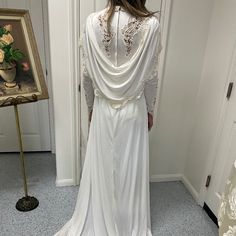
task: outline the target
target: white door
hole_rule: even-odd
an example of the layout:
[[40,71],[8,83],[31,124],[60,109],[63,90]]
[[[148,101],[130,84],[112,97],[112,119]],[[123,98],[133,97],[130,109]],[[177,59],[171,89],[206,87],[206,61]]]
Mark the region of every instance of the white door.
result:
[[[215,158],[211,174],[211,181],[207,191],[205,201],[217,218],[221,194],[224,190],[225,185],[236,157],[236,91],[234,88],[229,99],[225,98],[225,105],[223,106],[222,115],[221,129],[214,153]],[[227,95],[228,85],[232,81],[236,87],[236,16],[235,12],[236,8],[236,1],[232,0],[227,1],[217,1],[215,12],[217,12],[218,17],[217,29],[215,33],[216,40],[214,46],[216,51],[212,54],[218,53],[219,60],[223,62],[219,68],[216,69],[220,72],[225,69],[229,71],[229,79],[228,77],[225,90]],[[226,43],[220,43],[219,40],[220,40]]]
[[[88,116],[87,107],[84,94],[84,90],[82,88],[81,91],[81,167],[83,167],[86,149],[88,134],[88,130],[89,126],[88,121]],[[146,3],[147,9],[148,9],[152,11],[159,11],[162,5],[162,12],[163,10],[161,21],[164,26],[162,29],[164,33],[162,34],[163,38],[167,37],[167,32],[168,30],[166,29],[168,26],[167,22],[164,22],[165,19],[168,19],[170,12],[169,13],[170,4],[171,2],[167,0],[147,0],[147,5]],[[80,28],[81,30],[87,16],[92,12],[97,11],[102,9],[106,7],[107,0],[95,0],[88,4],[87,0],[80,0]],[[162,65],[161,61],[165,61],[161,59],[159,66],[161,67]],[[166,13],[165,15],[165,11],[166,9]],[[164,55],[164,53],[161,54]],[[82,78],[82,76],[79,77]],[[82,84],[81,81],[80,84]],[[81,54],[80,57],[82,56]]]
[[[24,151],[51,151],[50,138],[49,115],[49,109],[48,100],[43,100],[35,103],[23,104],[18,106],[19,112],[20,122],[22,134]],[[0,8],[29,9],[38,48],[44,73],[46,79],[46,74],[44,30],[44,22],[43,5],[42,0],[0,0]],[[0,152],[13,152],[19,150],[17,137],[15,117],[14,114],[14,108],[11,106],[9,107],[0,108]]]

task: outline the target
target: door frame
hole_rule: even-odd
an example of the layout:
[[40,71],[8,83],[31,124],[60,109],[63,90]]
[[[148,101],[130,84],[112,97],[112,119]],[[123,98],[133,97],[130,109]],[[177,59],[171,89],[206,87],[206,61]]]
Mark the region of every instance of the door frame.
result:
[[[74,136],[77,144],[73,151],[74,155],[73,156],[73,171],[74,183],[78,186],[80,181],[82,172],[81,167],[82,160],[81,159],[81,127],[81,121],[80,119],[81,115],[80,102],[81,104],[80,93],[78,90],[80,83],[81,85],[80,70],[81,65],[80,56],[79,41],[81,29],[79,11],[80,13],[80,1],[72,0],[70,4],[70,11],[71,19],[70,17],[72,27],[73,37],[73,43],[72,41],[73,48],[76,48],[73,53],[73,66],[74,70],[73,83],[76,89],[74,96],[73,95],[74,100],[73,102],[74,106],[73,110],[74,118],[73,127],[75,127]],[[161,12],[162,16],[161,22],[162,34],[162,44],[163,48],[159,60],[159,69],[160,67],[159,75],[160,85],[158,88],[158,95],[161,100],[162,88],[162,79],[164,78],[165,70],[166,56],[168,41],[169,26],[172,8],[172,0],[163,0]]]
[[42,0],[42,5],[43,21],[44,41],[45,55],[46,73],[47,85],[49,96],[50,99],[48,100],[49,112],[50,140],[51,151],[54,155],[55,153],[55,132],[54,117],[53,100],[52,79],[51,72],[50,55],[49,32],[49,28],[48,19],[49,21],[48,14],[48,0]]
[[229,109],[229,102],[225,97],[227,93],[229,81],[230,82],[234,82],[234,86],[236,83],[236,78],[232,81],[232,75],[236,70],[236,41],[235,39],[234,45],[234,49],[232,55],[231,61],[229,66],[228,75],[225,80],[225,85],[224,92],[222,96],[222,101],[220,107],[220,113],[214,138],[210,146],[209,151],[207,156],[206,165],[203,176],[202,181],[199,197],[198,201],[199,205],[204,206],[205,199],[207,198],[207,189],[205,186],[207,176],[212,173],[218,154],[217,152],[218,148],[217,148],[221,140],[224,127],[224,122],[226,118],[228,109]]

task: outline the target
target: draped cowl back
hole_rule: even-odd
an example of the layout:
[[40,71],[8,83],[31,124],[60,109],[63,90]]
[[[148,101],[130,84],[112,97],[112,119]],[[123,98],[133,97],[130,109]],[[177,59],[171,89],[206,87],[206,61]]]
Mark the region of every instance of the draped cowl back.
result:
[[158,60],[158,55],[162,48],[161,39],[160,23],[156,16],[146,17],[133,17],[122,8],[117,6],[111,20],[111,34],[108,34],[106,26],[106,15],[108,7],[98,12],[91,13],[87,18],[83,28],[82,40],[83,62],[84,73],[92,79],[95,95],[107,98],[114,108],[119,108],[123,106],[130,100],[139,98],[144,90],[144,85],[146,81],[153,78],[158,72],[157,64]]

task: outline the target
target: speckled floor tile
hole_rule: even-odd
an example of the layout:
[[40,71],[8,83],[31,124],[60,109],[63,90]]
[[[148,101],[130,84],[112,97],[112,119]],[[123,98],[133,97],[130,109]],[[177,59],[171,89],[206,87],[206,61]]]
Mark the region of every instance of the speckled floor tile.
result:
[[[56,187],[55,182],[56,174],[55,155],[48,153],[26,153],[25,155],[29,195],[36,197],[39,201],[39,205],[35,210],[28,212],[21,212],[15,209],[15,205],[18,199],[24,196],[20,165],[19,154],[0,154],[0,236],[51,236],[67,222],[73,214],[78,192],[78,186],[66,187]],[[175,181],[173,182],[151,183],[151,215],[153,236],[218,236],[218,230],[216,226],[206,214],[204,210],[197,204],[181,182]]]

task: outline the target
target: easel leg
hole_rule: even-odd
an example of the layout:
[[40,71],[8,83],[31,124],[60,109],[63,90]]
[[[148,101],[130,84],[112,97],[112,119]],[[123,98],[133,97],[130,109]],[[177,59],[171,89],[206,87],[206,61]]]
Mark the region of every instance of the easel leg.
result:
[[27,184],[25,168],[24,156],[23,152],[23,148],[21,132],[19,118],[18,108],[17,105],[14,105],[15,116],[16,120],[17,132],[18,136],[18,140],[20,149],[20,153],[22,168],[22,173],[24,184],[24,188],[25,196],[27,197],[28,195]]
[[34,209],[39,205],[39,201],[34,197],[32,197],[28,196],[27,181],[26,176],[24,159],[23,148],[21,132],[19,118],[18,107],[16,103],[14,106],[14,107],[16,122],[18,138],[20,150],[20,154],[22,167],[22,172],[24,184],[24,187],[25,197],[19,199],[16,205],[17,210],[22,211],[29,211]]

